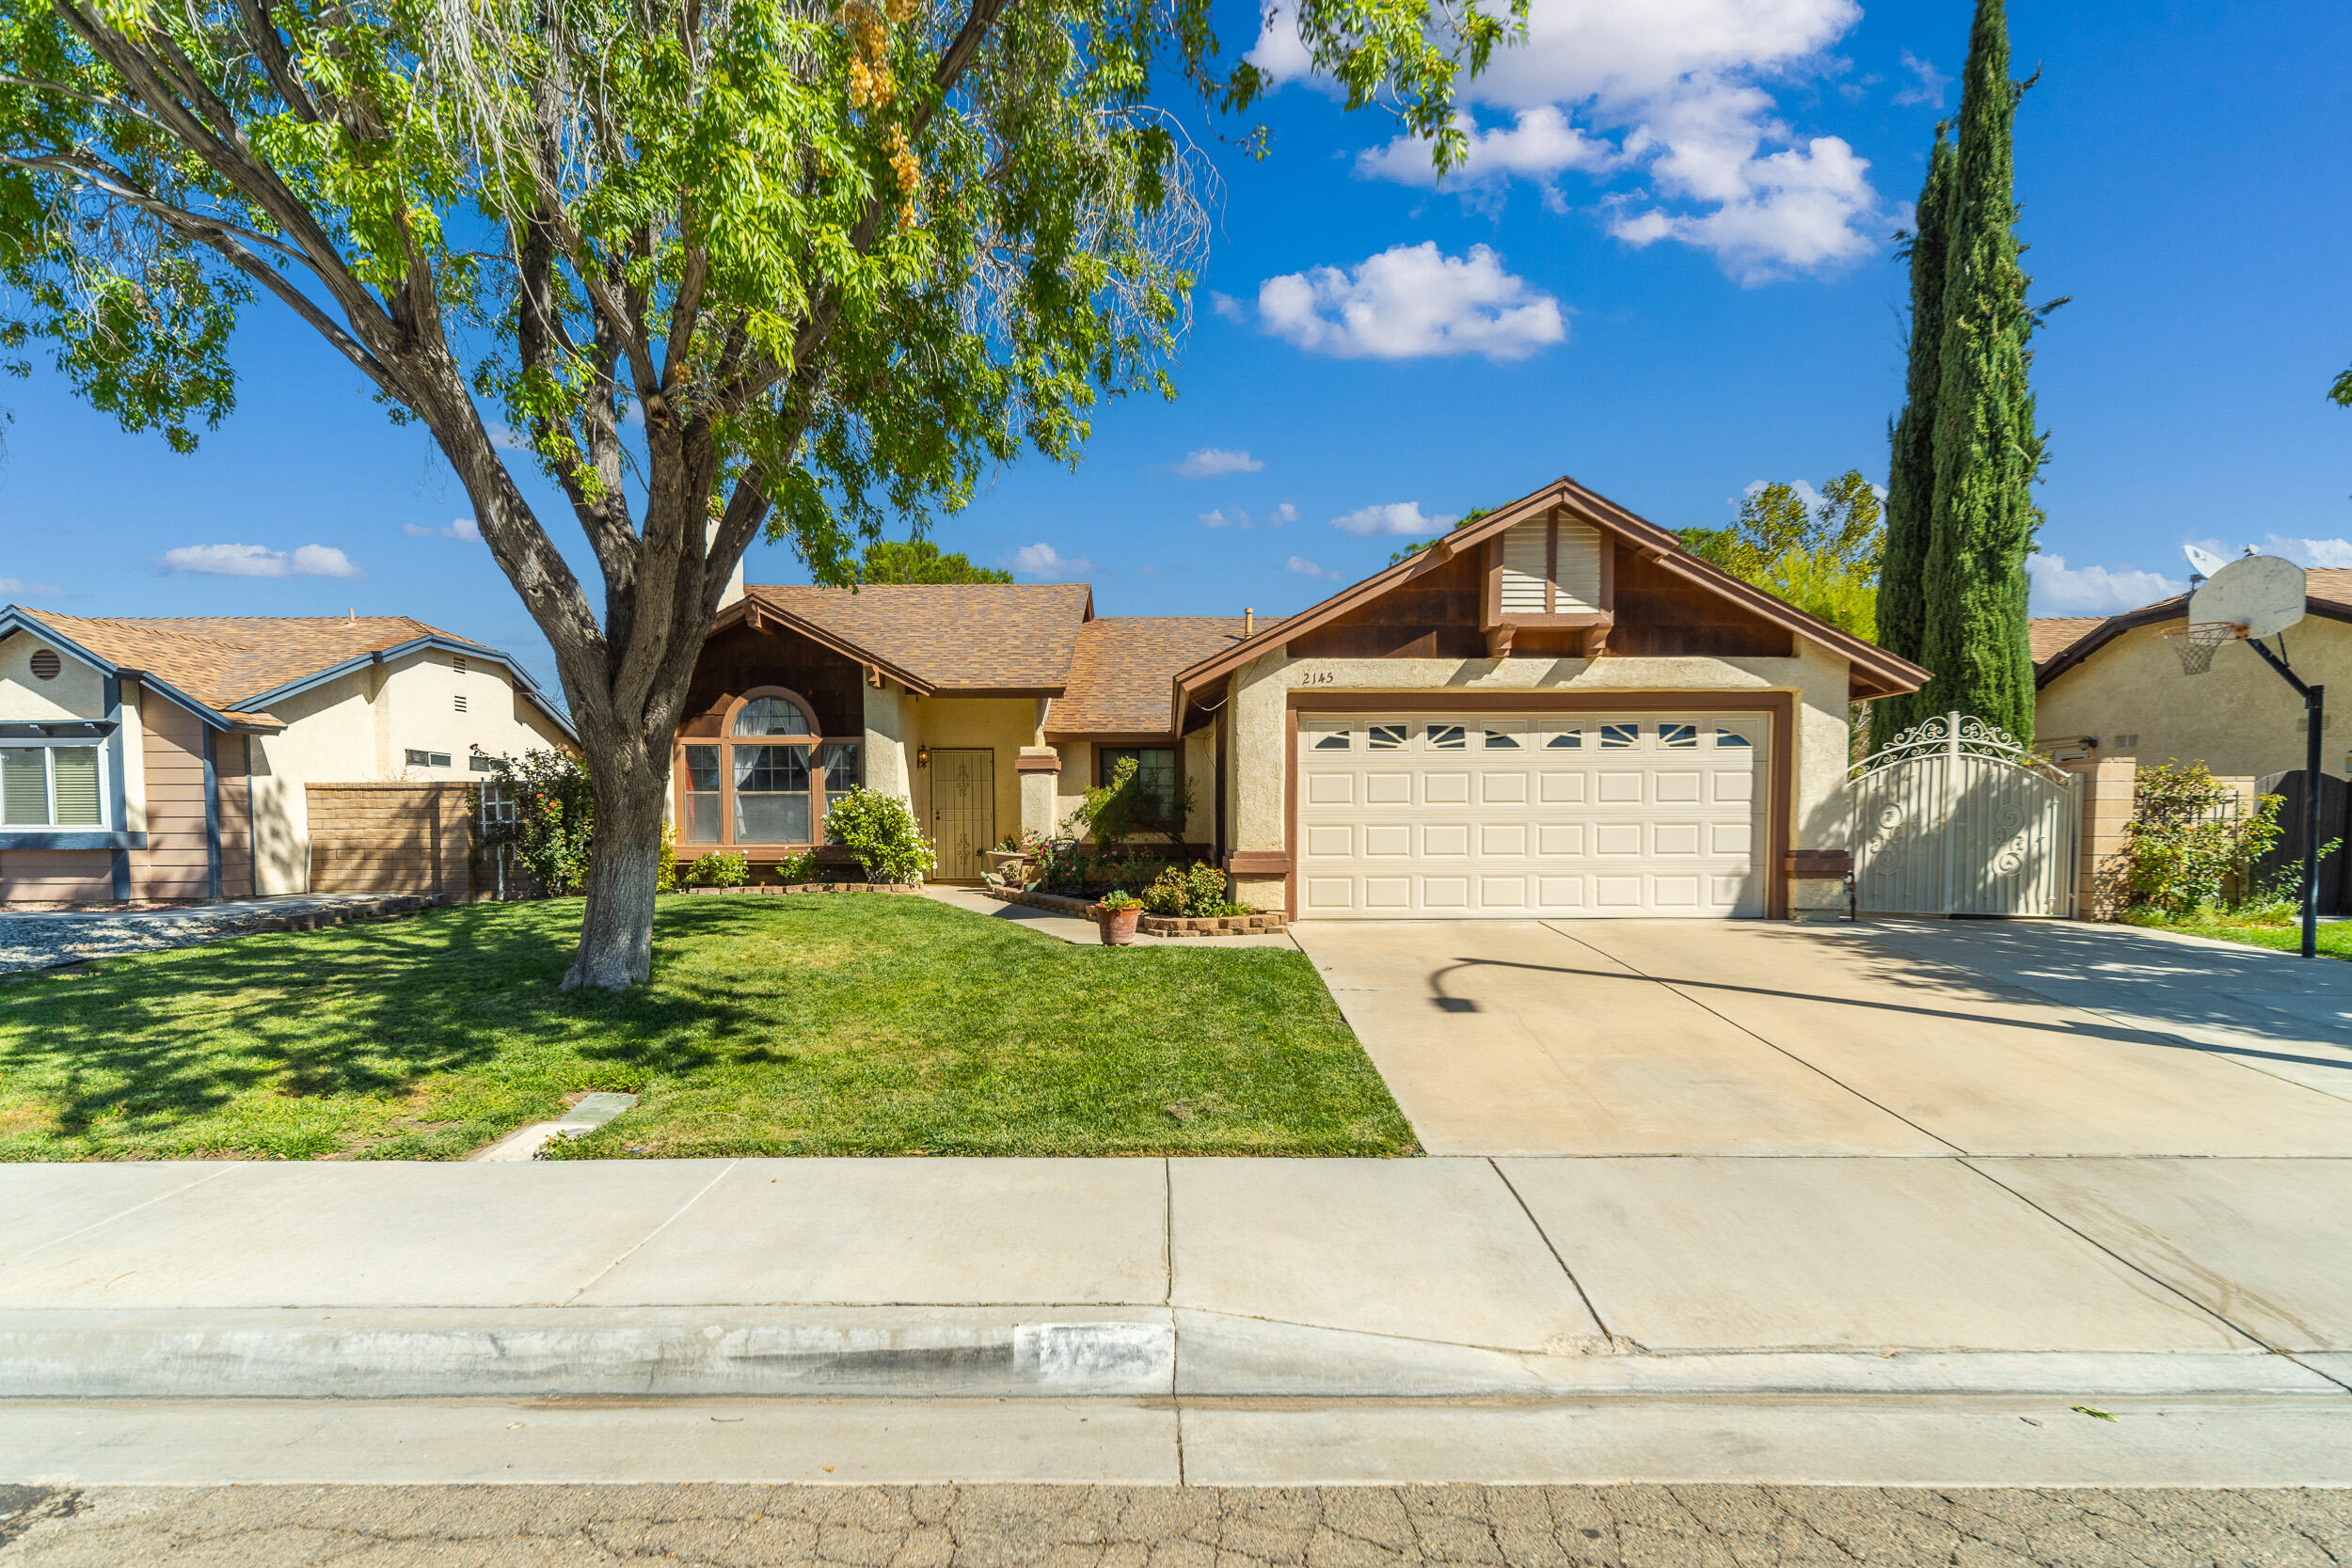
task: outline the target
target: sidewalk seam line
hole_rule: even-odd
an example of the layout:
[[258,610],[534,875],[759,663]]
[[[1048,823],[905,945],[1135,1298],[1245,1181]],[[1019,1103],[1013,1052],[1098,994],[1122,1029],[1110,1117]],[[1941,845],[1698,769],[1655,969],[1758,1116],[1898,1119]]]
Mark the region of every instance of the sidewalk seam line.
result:
[[1556,924],[1549,921],[1542,923],[1554,933],[1661,987],[1722,1022],[1895,1119],[1950,1149],[1954,1156],[1966,1156],[1969,1150],[1875,1100],[1820,1067],[1763,1035],[1740,1023],[1668,980],[1643,971],[1620,958],[1559,929]]
[[564,1299],[564,1306],[568,1307],[678,1219],[742,1163],[739,1158],[731,1160],[702,1187],[679,1205],[677,1209]]
[[14,1255],[11,1263],[24,1260],[90,1231],[123,1219],[147,1208],[178,1196],[246,1167],[243,1163],[203,1175],[185,1184],[83,1226],[34,1247]]
[[1611,1332],[1589,1294],[1523,1196],[1494,1157],[1488,1156],[1485,1161],[1518,1204],[1534,1230],[1567,1279],[1605,1340],[1612,1338]]
[[2132,1259],[2111,1247],[1977,1164],[1973,1158],[1964,1157],[1958,1163],[2089,1245],[2186,1303],[2190,1307],[2272,1354],[2288,1355],[2287,1352],[2196,1298]]

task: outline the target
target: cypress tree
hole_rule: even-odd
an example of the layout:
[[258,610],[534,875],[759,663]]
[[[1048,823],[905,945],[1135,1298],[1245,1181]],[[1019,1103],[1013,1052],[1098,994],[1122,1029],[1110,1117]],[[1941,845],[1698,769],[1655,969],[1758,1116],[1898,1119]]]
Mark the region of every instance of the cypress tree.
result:
[[1935,674],[1912,705],[1916,712],[1962,711],[1999,726],[2024,743],[2032,737],[2034,690],[2026,631],[2027,586],[2024,565],[2041,516],[2030,491],[2043,457],[2027,375],[2036,313],[2028,305],[2014,223],[2012,137],[2015,106],[2022,88],[2010,79],[2003,0],[1979,0],[1973,27],[1945,214],[1946,261],[1938,384],[1933,418],[1933,490],[1923,578],[1921,662]]
[[[1876,604],[1877,641],[1887,649],[1914,662],[1923,660],[1923,580],[1934,485],[1934,409],[1939,388],[1947,239],[1945,211],[1954,157],[1944,125],[1938,125],[1907,248],[1911,298],[1905,404],[1890,432],[1890,464],[1884,543]],[[1881,699],[1872,705],[1872,746],[1882,746],[1920,717],[1914,694]]]

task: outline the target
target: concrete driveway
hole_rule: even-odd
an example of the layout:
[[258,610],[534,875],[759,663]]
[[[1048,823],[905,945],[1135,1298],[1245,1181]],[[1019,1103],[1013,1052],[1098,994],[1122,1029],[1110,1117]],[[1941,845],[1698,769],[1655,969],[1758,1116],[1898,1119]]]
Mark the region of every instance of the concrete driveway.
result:
[[1888,922],[1866,925],[1600,922],[1305,923],[1294,928],[1431,1153],[1477,1155],[2352,1157],[2352,966],[2112,927],[2031,923]]

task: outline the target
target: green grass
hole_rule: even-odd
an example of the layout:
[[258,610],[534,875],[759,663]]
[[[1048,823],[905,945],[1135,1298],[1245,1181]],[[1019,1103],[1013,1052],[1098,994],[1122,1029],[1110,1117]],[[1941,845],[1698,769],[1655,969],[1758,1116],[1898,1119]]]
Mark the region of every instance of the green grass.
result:
[[639,1093],[642,1103],[604,1131],[564,1147],[568,1157],[878,1154],[1091,1155],[1193,1154],[1391,1155],[1414,1152],[1412,1133],[1307,959],[1286,949],[1200,946],[1083,947],[918,897],[813,895],[661,900],[651,984],[621,996],[560,992],[581,912],[578,900],[453,908],[402,921],[242,939],[0,981],[0,1159],[39,1160],[223,1157],[456,1159],[520,1125],[559,1115],[565,1096],[601,1089]]
[[[2168,930],[2249,945],[2299,953],[2301,949],[2301,929],[2298,916],[2282,922],[2246,920],[2223,912],[2175,916],[2144,910],[2132,910],[2122,917],[2126,923],[2153,929]],[[2319,956],[2352,961],[2352,924],[2322,924],[2317,927],[2316,943]]]

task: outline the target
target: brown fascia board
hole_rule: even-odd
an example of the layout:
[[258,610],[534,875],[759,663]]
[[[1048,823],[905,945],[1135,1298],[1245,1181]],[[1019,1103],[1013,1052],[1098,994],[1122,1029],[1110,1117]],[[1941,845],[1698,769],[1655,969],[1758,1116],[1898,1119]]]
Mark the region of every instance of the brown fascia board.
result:
[[714,633],[747,618],[755,610],[764,619],[771,619],[844,657],[877,669],[918,695],[930,695],[933,686],[890,660],[772,603],[748,594],[715,615],[709,630]]
[[[2105,645],[2129,630],[2174,620],[2185,620],[2187,613],[2187,597],[2181,595],[2108,618],[2037,668],[2035,682],[2037,690],[2081,663]],[[2352,603],[2309,596],[2306,602],[2307,615],[2352,623]]]
[[1854,690],[1871,696],[1912,690],[1926,683],[1931,673],[1876,645],[1851,635],[1689,553],[1677,535],[1565,477],[1503,506],[1470,527],[1454,531],[1415,555],[1178,673],[1175,680],[1180,711],[1188,692],[1266,652],[1471,547],[1558,505],[1584,520],[1632,543],[1668,569],[1735,602],[1764,618],[1844,654],[1851,665],[1878,678],[1851,682]]

